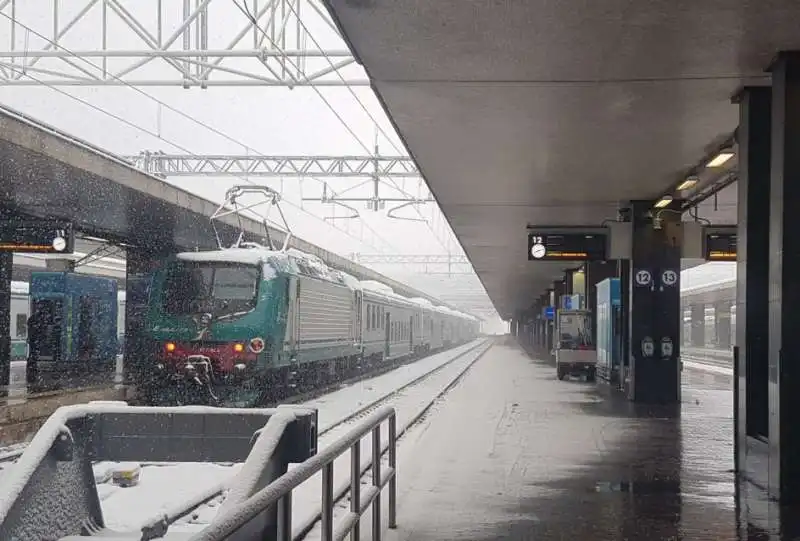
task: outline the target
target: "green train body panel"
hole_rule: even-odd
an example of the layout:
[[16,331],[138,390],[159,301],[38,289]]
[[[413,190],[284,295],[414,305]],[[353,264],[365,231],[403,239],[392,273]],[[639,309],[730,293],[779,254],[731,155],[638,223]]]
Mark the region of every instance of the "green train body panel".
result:
[[[310,363],[328,359],[346,357],[359,354],[362,349],[350,340],[345,343],[313,345],[305,342],[301,339],[293,342],[287,334],[292,303],[291,293],[293,285],[302,278],[306,279],[290,258],[266,255],[258,262],[259,270],[257,303],[243,314],[228,318],[214,318],[205,335],[200,335],[195,313],[173,315],[163,308],[165,295],[169,295],[168,278],[175,266],[185,264],[185,261],[172,260],[154,274],[148,316],[148,331],[151,339],[159,346],[172,342],[190,344],[246,343],[256,337],[265,339],[266,349],[258,355],[257,365],[259,369],[280,368],[293,362]],[[213,266],[244,263],[213,259],[213,251],[209,262],[199,253],[194,263]],[[339,287],[350,303],[353,292],[343,284],[331,284],[319,279],[328,287]]]
[[[177,342],[194,343],[204,342],[213,343],[245,343],[254,338],[262,338],[267,343],[264,351],[258,354],[257,367],[264,368],[280,363],[281,359],[278,349],[282,345],[286,330],[285,306],[286,302],[288,275],[278,271],[272,267],[272,273],[262,271],[259,276],[257,300],[255,306],[242,315],[213,321],[209,327],[205,338],[198,338],[198,326],[194,319],[195,314],[175,315],[167,313],[163,308],[163,300],[166,293],[165,287],[170,266],[154,274],[151,295],[151,303],[148,314],[150,337],[157,343]],[[271,267],[271,263],[265,261],[264,265]]]

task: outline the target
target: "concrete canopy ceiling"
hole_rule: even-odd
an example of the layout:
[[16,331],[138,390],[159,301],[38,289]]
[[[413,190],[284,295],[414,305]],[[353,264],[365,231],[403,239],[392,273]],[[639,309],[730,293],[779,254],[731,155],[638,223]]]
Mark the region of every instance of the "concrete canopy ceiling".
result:
[[657,198],[736,129],[738,111],[729,99],[742,84],[769,84],[764,70],[779,50],[800,48],[800,2],[793,0],[610,0],[600,2],[565,0],[325,0],[354,53],[366,69],[389,116],[420,167],[501,316],[510,317],[515,309],[526,309],[568,266],[527,261],[526,225],[596,225],[614,216],[619,201]]

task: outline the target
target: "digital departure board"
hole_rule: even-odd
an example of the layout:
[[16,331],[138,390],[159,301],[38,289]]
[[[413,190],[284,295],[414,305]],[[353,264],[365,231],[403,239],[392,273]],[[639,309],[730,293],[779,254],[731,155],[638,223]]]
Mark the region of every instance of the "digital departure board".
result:
[[737,257],[737,235],[734,233],[710,233],[706,235],[705,244],[705,258],[709,261],[736,261]]
[[550,233],[541,233],[533,231],[528,234],[528,260],[533,261],[600,261],[606,259],[606,246],[607,238],[605,234],[599,233],[585,233],[575,232],[554,234]]
[[74,235],[72,223],[64,221],[25,219],[23,220],[6,220],[0,221],[0,252],[5,252],[55,254],[71,254],[74,250]]

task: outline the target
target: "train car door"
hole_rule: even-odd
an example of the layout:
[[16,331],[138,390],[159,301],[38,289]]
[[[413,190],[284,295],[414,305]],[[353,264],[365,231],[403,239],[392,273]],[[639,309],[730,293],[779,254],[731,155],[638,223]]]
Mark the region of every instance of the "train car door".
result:
[[414,347],[414,339],[413,341],[414,333],[414,317],[413,315],[409,317],[409,331],[408,335],[409,345],[409,352],[413,352]]
[[299,332],[299,310],[300,280],[295,276],[291,276],[288,280],[287,285],[286,298],[287,302],[286,321],[286,338],[290,351],[290,355],[294,355],[298,346]]
[[357,346],[361,347],[363,336],[363,318],[362,314],[363,294],[361,291],[355,291],[355,327],[354,338]]
[[29,355],[27,370],[28,383],[34,383],[38,379],[39,370],[52,370],[56,364],[64,359],[63,342],[64,324],[64,298],[43,298],[33,300],[31,310],[31,316],[28,321]]
[[384,358],[387,359],[389,358],[391,351],[390,352],[391,334],[391,328],[390,313],[387,312],[385,315],[385,345]]

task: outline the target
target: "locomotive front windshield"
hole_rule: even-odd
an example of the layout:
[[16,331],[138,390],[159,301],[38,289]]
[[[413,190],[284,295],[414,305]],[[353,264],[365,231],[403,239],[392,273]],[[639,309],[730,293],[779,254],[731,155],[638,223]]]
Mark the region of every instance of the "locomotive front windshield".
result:
[[163,307],[166,313],[173,315],[189,315],[199,313],[210,313],[217,317],[249,311],[255,307],[257,298],[260,272],[257,266],[234,263],[179,262],[173,264],[169,269],[164,286]]

